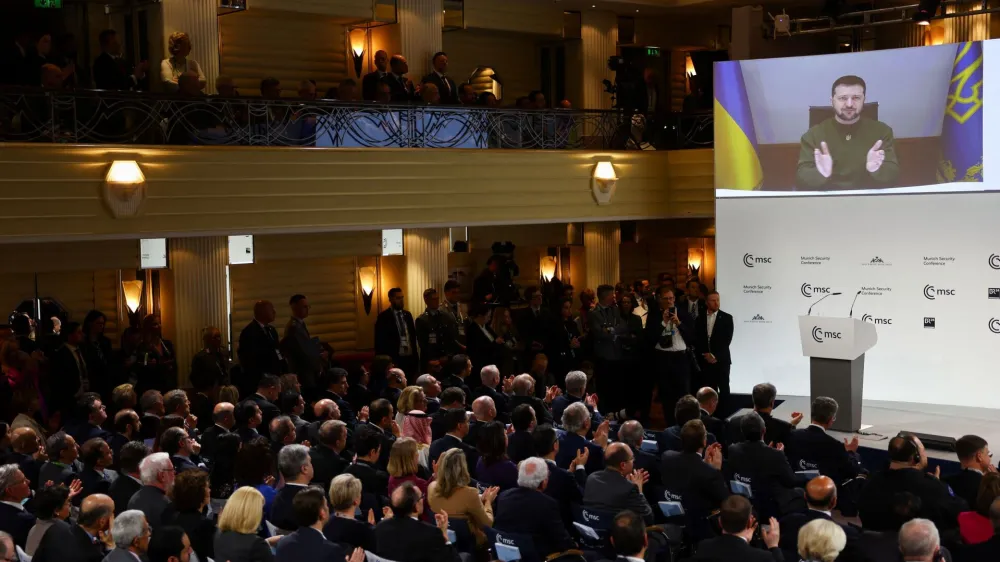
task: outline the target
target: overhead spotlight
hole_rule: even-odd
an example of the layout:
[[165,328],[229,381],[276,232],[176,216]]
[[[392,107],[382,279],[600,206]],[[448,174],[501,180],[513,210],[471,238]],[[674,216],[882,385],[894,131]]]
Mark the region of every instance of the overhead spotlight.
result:
[[937,11],[940,4],[940,0],[920,0],[917,9],[912,18],[918,25],[929,25],[932,18],[935,17]]

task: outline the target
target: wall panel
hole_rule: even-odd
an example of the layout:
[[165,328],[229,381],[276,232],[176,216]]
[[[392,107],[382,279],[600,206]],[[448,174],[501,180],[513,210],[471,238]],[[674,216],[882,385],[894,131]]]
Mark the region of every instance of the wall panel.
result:
[[561,37],[563,28],[563,11],[558,3],[534,0],[464,0],[465,27],[539,34]]
[[443,50],[449,54],[449,74],[459,83],[467,80],[478,66],[490,66],[503,81],[503,104],[511,105],[517,97],[527,95],[531,90],[541,89],[541,58],[537,37],[521,33],[474,29],[463,31],[448,32],[443,35]]
[[[279,10],[293,12],[334,17],[341,21],[351,21],[368,20],[372,18],[373,10],[373,2],[368,0],[252,0],[252,11],[264,10],[269,11]],[[229,19],[224,17],[219,20]]]
[[37,274],[38,296],[42,298],[50,297],[56,300],[66,308],[70,320],[82,323],[89,310],[98,309],[106,315],[105,334],[117,348],[120,340],[117,299],[120,289],[118,272],[114,270],[97,270],[95,271],[80,271]]

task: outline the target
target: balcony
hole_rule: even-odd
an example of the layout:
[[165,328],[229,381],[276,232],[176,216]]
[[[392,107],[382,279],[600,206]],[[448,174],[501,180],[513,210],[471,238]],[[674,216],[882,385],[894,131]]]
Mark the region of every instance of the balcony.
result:
[[583,150],[671,150],[712,147],[713,123],[711,113],[665,115],[655,122],[641,115],[628,116],[619,111],[581,110],[529,110],[509,108],[348,103],[325,100],[269,100],[258,98],[184,97],[91,90],[59,91],[36,89],[0,89],[0,142],[151,145],[292,146],[327,148],[426,148]]

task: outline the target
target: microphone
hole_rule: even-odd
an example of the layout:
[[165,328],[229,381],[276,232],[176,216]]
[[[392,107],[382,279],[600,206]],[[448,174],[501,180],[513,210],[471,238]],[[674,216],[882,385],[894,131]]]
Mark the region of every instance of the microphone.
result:
[[835,292],[827,295],[823,297],[811,305],[808,310],[807,315],[807,316],[811,315],[811,311],[813,307],[831,296],[836,296],[842,294],[839,292]]
[[853,309],[855,305],[856,301],[858,297],[862,292],[862,290],[859,290],[856,294],[856,295],[852,303],[850,310],[849,318],[853,318]]

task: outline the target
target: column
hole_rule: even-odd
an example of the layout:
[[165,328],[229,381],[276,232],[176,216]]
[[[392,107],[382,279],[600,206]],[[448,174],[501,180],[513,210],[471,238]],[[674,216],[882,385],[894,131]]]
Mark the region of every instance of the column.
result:
[[584,224],[584,243],[586,275],[586,287],[596,290],[599,285],[604,284],[613,285],[619,281],[620,273],[620,224],[616,221],[611,222],[589,223]]
[[228,290],[226,270],[228,262],[228,242],[225,236],[211,237],[169,239],[169,261],[174,285],[175,349],[177,360],[179,386],[186,386],[193,356],[202,348],[202,329],[208,326],[219,328],[224,339],[228,339]]
[[[162,0],[161,9],[163,58],[169,57],[168,40],[171,33],[181,31],[187,33],[192,43],[192,53],[188,56],[200,65],[207,81],[205,93],[215,93],[215,80],[220,71],[219,54],[219,37],[217,9],[217,0]],[[149,72],[154,81],[158,81],[161,60],[151,60]]]
[[573,100],[575,107],[587,109],[611,109],[610,95],[606,93],[602,82],[605,78],[614,82],[614,72],[608,69],[608,59],[617,53],[617,14],[591,10],[582,12],[581,45],[580,61],[582,65],[582,100]]
[[448,275],[449,232],[447,228],[429,228],[427,229],[404,229],[404,252],[406,256],[406,278],[405,297],[406,307],[416,317],[424,311],[423,292],[429,288],[435,288],[441,292]]
[[409,78],[416,84],[432,70],[431,61],[433,54],[442,50],[442,32],[444,12],[443,0],[397,0],[397,17],[400,37],[401,53],[407,59],[409,67]]

